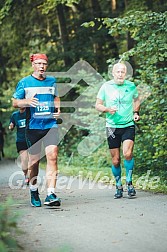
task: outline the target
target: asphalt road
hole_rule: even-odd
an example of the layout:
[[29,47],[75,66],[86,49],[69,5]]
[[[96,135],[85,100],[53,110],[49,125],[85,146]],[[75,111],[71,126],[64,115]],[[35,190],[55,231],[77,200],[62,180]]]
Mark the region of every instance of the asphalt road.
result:
[[[151,193],[137,190],[137,197],[134,199],[123,198],[118,200],[113,198],[115,190],[115,188],[109,188],[106,186],[92,183],[75,178],[59,177],[57,195],[61,198],[62,202],[61,207],[47,207],[43,205],[41,208],[34,208],[30,206],[29,199],[29,188],[25,186],[21,187],[17,181],[23,177],[19,174],[20,168],[12,161],[4,160],[0,162],[0,199],[2,203],[8,195],[12,196],[14,200],[12,207],[12,211],[21,213],[17,225],[25,232],[17,238],[26,252],[99,252],[113,252],[117,251],[122,252],[167,252],[167,195]],[[40,196],[43,203],[45,196],[44,179],[43,181],[44,172],[40,171],[39,179],[41,183],[39,187]]]

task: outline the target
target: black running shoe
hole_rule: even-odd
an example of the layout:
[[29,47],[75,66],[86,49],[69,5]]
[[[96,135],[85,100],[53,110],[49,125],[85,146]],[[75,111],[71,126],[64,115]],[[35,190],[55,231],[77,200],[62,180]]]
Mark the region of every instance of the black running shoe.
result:
[[116,192],[114,196],[115,199],[122,198],[123,196],[123,187],[121,186],[116,186]]
[[129,197],[133,197],[136,196],[136,192],[133,185],[128,185],[127,189],[128,191],[128,195]]

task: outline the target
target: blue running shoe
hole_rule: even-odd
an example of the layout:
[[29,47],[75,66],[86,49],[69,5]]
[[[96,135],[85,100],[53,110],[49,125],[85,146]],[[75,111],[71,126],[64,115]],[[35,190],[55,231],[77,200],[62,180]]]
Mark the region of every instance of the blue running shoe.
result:
[[123,187],[121,186],[116,186],[116,192],[114,196],[114,199],[122,198],[123,196]]
[[31,205],[35,207],[41,207],[41,201],[39,197],[38,189],[35,191],[31,191],[30,189],[31,197]]
[[61,201],[60,198],[58,198],[53,192],[52,194],[48,196],[48,194],[45,200],[44,205],[49,206],[60,206],[61,205]]
[[136,196],[136,192],[133,186],[134,185],[128,185],[127,189],[128,191],[128,196],[131,197],[135,197]]

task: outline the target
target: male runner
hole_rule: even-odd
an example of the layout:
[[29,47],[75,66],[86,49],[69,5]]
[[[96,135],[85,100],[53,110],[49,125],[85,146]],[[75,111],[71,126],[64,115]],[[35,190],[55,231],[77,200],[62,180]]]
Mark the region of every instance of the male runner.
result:
[[60,113],[60,100],[58,96],[57,88],[56,83],[56,79],[51,76],[44,76],[48,65],[48,57],[44,54],[39,53],[31,55],[30,60],[32,62],[33,74],[20,80],[16,88],[16,91],[13,96],[13,107],[26,107],[26,139],[28,144],[29,158],[30,180],[31,205],[37,207],[41,207],[41,201],[39,197],[37,179],[39,168],[39,163],[41,151],[41,144],[43,143],[45,150],[46,158],[47,162],[46,169],[46,175],[47,195],[45,200],[44,205],[51,206],[60,206],[61,200],[56,196],[55,191],[58,168],[57,169],[58,144],[59,140],[58,135],[58,128],[56,118]]
[[125,80],[127,71],[127,66],[123,63],[118,63],[113,66],[112,73],[113,79],[103,84],[98,93],[97,98],[96,105],[96,109],[101,112],[106,113],[106,127],[108,143],[112,160],[112,171],[114,176],[116,180],[116,192],[114,198],[119,198],[123,197],[123,188],[121,178],[121,167],[120,148],[122,143],[123,154],[124,158],[124,164],[126,171],[126,182],[129,196],[132,197],[136,195],[136,192],[132,184],[132,174],[134,166],[134,162],[133,151],[135,136],[135,130],[134,121],[138,121],[140,119],[139,114],[140,102],[138,93],[136,87],[134,83],[127,80]]

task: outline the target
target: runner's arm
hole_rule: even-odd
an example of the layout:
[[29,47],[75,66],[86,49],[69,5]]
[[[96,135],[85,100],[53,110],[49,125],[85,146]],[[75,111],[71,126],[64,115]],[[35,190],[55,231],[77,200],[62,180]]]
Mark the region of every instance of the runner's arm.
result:
[[27,99],[17,99],[13,98],[12,105],[13,103],[13,107],[18,108],[31,107],[29,106],[36,107],[38,104],[38,99],[34,97]]
[[56,118],[60,115],[60,99],[57,95],[54,100],[55,112],[54,114],[53,112],[53,117]]
[[140,98],[138,97],[139,98],[135,98],[134,101],[134,121],[139,121],[140,119],[139,113],[140,107]]

